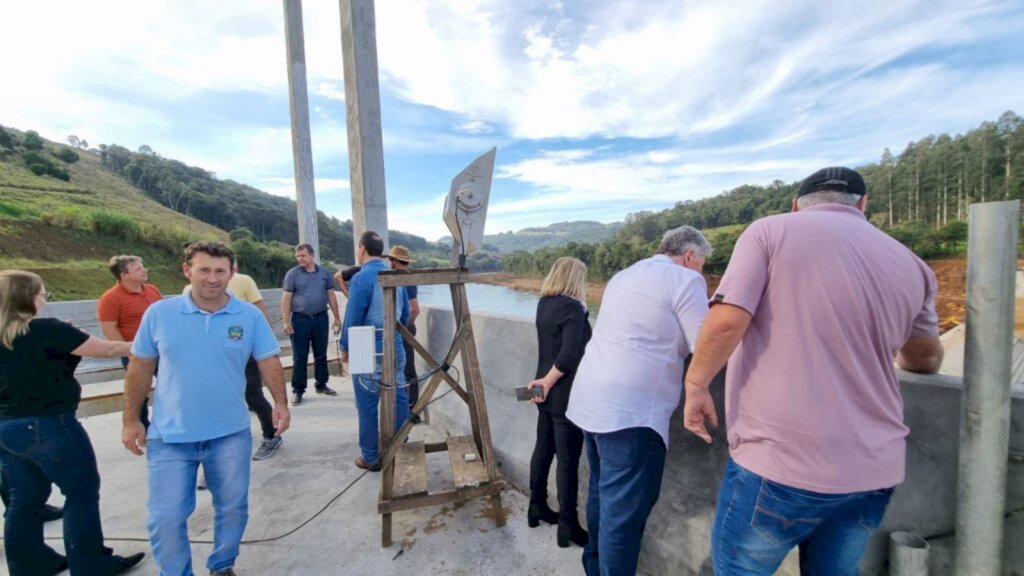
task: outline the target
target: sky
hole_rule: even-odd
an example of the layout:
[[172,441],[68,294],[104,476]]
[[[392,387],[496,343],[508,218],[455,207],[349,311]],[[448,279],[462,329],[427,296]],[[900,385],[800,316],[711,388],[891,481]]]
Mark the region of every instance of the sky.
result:
[[[963,133],[1009,109],[1024,115],[1024,4],[1018,0],[733,0],[562,0],[378,0],[375,7],[389,227],[435,240],[448,233],[442,221],[443,202],[454,176],[480,153],[498,147],[486,232],[496,233],[570,220],[620,221],[630,212],[666,209],[678,202],[709,197],[740,185],[795,181],[826,165],[856,166],[877,160],[885,146],[896,152],[928,134]],[[0,124],[63,142],[68,135],[134,149],[146,144],[158,153],[275,194],[295,198],[282,1],[265,0],[36,0],[0,3]],[[351,216],[339,1],[307,0],[302,4],[317,208],[344,220]]]

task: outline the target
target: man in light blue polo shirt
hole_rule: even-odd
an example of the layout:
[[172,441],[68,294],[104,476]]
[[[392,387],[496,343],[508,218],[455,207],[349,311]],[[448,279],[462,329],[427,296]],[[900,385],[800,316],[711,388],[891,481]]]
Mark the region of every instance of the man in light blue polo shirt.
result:
[[[274,399],[273,420],[278,437],[288,428],[290,419],[277,341],[264,315],[253,305],[238,300],[226,291],[236,263],[233,252],[221,243],[199,242],[187,246],[183,270],[191,285],[191,294],[154,303],[146,312],[132,346],[132,355],[126,377],[122,440],[127,449],[140,456],[148,445],[148,529],[154,557],[162,575],[193,575],[187,521],[195,506],[197,467],[202,464],[215,507],[213,550],[206,564],[211,575],[231,576],[248,517],[251,440],[249,412],[245,400],[245,365],[250,356],[257,360],[261,377]],[[148,433],[139,420],[139,410],[159,361],[159,372],[154,395],[152,420]]]

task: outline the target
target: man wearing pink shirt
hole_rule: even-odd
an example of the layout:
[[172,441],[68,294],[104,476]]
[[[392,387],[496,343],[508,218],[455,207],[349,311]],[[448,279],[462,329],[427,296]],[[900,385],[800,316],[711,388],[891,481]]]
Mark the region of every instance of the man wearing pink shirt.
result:
[[684,427],[710,442],[704,419],[718,426],[708,387],[711,378],[729,361],[726,377],[726,425],[731,458],[724,473],[712,537],[712,555],[716,576],[774,574],[789,550],[799,545],[802,574],[855,575],[869,535],[879,526],[894,487],[904,480],[906,428],[903,423],[903,403],[892,357],[902,369],[933,374],[941,365],[943,350],[939,342],[935,304],[936,280],[930,269],[908,249],[873,226],[865,219],[866,188],[861,174],[846,168],[826,168],[809,176],[800,186],[791,213],[763,218],[750,225],[738,241],[702,329],[685,382]]

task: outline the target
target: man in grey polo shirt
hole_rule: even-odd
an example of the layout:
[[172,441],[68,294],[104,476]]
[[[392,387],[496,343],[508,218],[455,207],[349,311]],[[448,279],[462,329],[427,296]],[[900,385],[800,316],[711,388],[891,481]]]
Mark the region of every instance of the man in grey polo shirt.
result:
[[295,254],[298,265],[287,272],[283,284],[281,307],[284,332],[290,335],[293,355],[292,392],[292,405],[300,405],[307,386],[307,366],[310,343],[313,348],[315,385],[316,393],[336,396],[336,392],[327,385],[329,376],[327,360],[328,334],[329,325],[327,311],[328,305],[334,317],[336,331],[340,329],[341,323],[335,292],[336,286],[332,274],[314,262],[314,250],[311,245],[304,243],[296,246]]

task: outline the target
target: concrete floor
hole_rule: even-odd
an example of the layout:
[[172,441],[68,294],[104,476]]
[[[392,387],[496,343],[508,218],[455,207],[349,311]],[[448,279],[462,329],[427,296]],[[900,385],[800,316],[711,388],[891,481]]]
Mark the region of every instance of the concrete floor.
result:
[[[505,527],[496,529],[487,500],[395,513],[393,532],[395,543],[386,549],[380,547],[380,517],[376,512],[379,474],[366,474],[333,503],[327,503],[362,473],[352,463],[358,453],[356,442],[357,419],[350,379],[332,378],[330,385],[340,392],[337,398],[308,394],[303,405],[292,408],[292,426],[281,449],[270,459],[253,463],[249,521],[245,540],[274,539],[270,542],[244,544],[235,567],[240,575],[394,575],[433,574],[456,575],[508,575],[582,574],[580,548],[560,549],[555,544],[555,527],[544,524],[533,530],[526,526],[527,497],[511,488],[501,496],[509,518]],[[150,554],[145,528],[147,491],[145,458],[131,455],[120,443],[120,413],[83,419],[96,451],[102,480],[101,509],[107,543],[121,555],[144,551],[148,557],[129,574],[142,576],[159,574]],[[209,492],[198,492],[196,511],[189,522],[195,572],[206,575],[205,562],[212,545],[199,542],[212,538],[212,506]],[[446,453],[427,455],[430,490],[442,488],[451,475]],[[46,524],[47,543],[63,551],[60,521]],[[412,439],[435,438],[440,434],[425,424],[415,427]],[[291,535],[284,535],[317,514],[326,505],[324,512]],[[59,491],[51,499],[52,504],[61,504]],[[259,425],[253,417],[253,429],[258,437]],[[0,573],[6,574],[6,565],[0,565]]]

